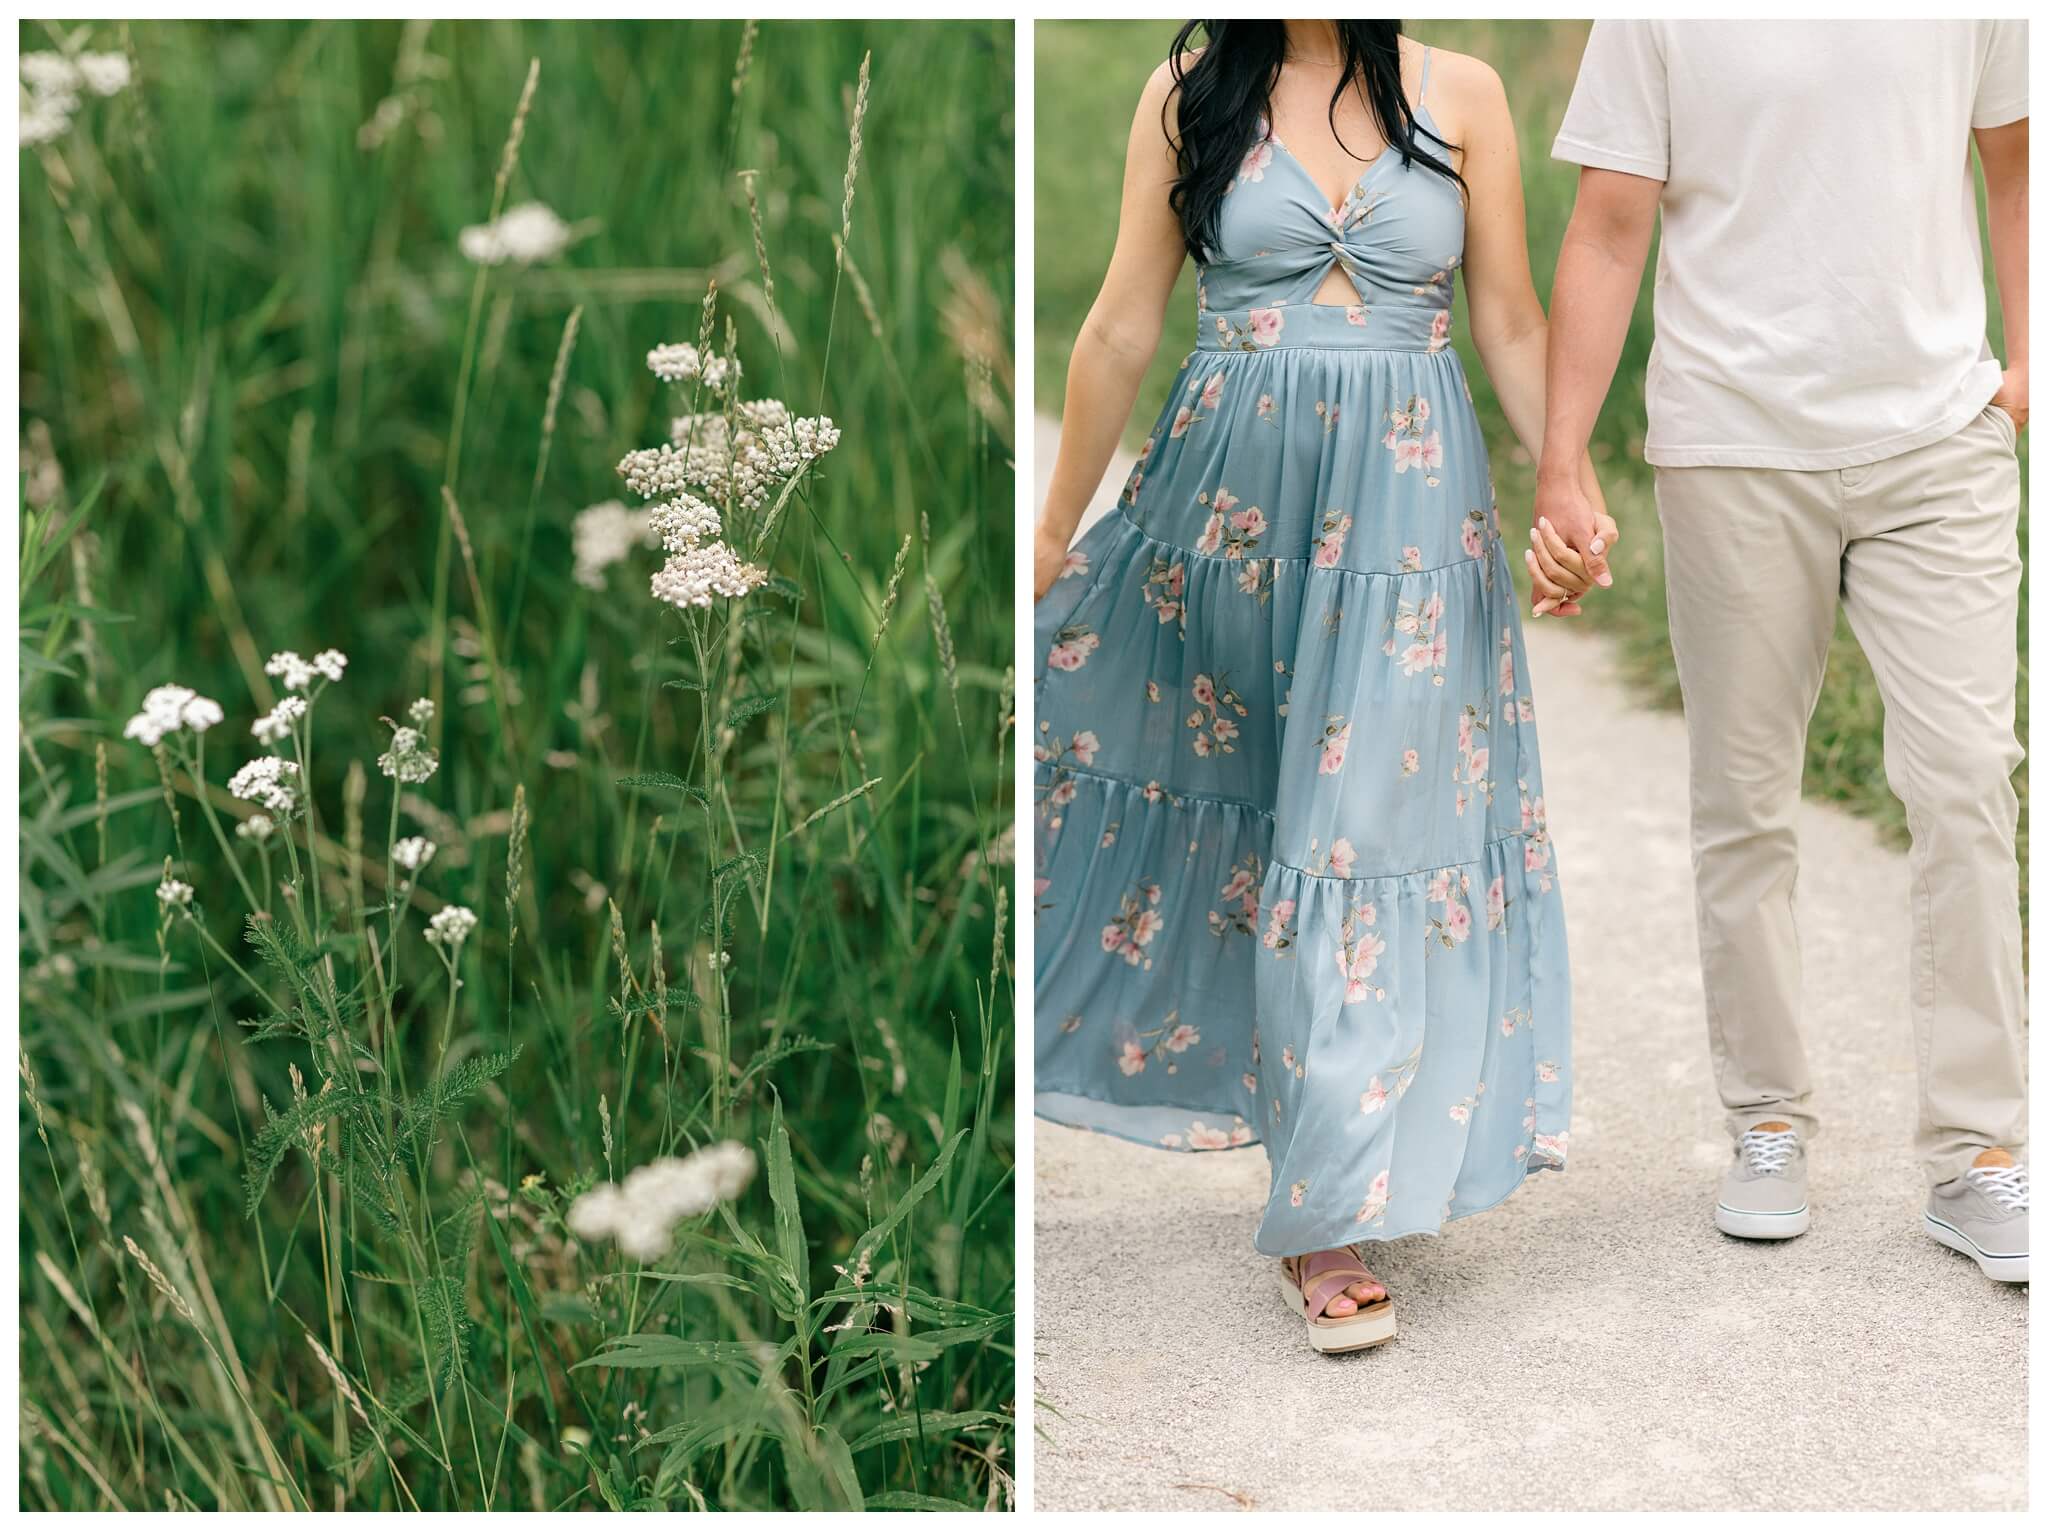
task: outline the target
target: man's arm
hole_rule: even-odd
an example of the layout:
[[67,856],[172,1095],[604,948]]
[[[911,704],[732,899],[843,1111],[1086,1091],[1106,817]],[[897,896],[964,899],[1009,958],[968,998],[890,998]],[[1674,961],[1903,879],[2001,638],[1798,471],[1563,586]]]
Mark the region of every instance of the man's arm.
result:
[[1611,585],[1604,540],[1597,535],[1596,510],[1585,491],[1579,468],[1623,348],[1643,272],[1663,182],[1645,177],[1591,167],[1583,169],[1574,210],[1562,243],[1552,291],[1543,443],[1535,496],[1535,515],[1549,521],[1566,543],[1579,552],[1599,585]]
[[2022,118],[1997,127],[1977,130],[1974,135],[1985,180],[1987,195],[1987,223],[2004,333],[2004,380],[1991,402],[2006,410],[2021,428],[2028,420],[2028,119]]

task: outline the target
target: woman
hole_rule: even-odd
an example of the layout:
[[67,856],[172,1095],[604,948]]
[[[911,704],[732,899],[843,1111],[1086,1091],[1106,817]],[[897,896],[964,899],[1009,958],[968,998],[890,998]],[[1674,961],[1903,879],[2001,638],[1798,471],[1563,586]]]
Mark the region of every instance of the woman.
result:
[[[1396,22],[1189,22],[1136,111],[1115,256],[1071,361],[1061,445],[1037,539],[1038,1114],[1181,1151],[1265,1143],[1272,1185],[1256,1238],[1319,1351],[1360,1349],[1393,1336],[1394,1305],[1357,1246],[1426,1231],[1502,1200],[1530,1171],[1563,1166],[1570,1118],[1567,956],[1515,603],[1479,430],[1449,333],[1454,274],[1463,266],[1475,342],[1509,422],[1533,457],[1541,451],[1546,325],[1528,270],[1514,130],[1500,81],[1484,64],[1405,41]],[[1198,339],[1112,514],[1067,550],[1128,418],[1183,258],[1198,262]],[[1529,558],[1541,612],[1576,613],[1586,568],[1561,540],[1536,534]]]

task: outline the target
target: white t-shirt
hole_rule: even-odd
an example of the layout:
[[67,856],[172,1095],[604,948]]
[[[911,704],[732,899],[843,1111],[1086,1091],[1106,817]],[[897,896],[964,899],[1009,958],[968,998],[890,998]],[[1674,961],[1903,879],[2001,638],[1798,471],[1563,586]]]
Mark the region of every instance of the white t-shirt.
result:
[[1557,159],[1664,181],[1644,456],[1655,465],[1827,469],[1870,463],[1946,437],[1983,410],[2002,379],[1985,337],[1985,293],[1969,134],[2027,117],[2027,24],[2013,21],[1602,21],[1594,24],[1553,153]]

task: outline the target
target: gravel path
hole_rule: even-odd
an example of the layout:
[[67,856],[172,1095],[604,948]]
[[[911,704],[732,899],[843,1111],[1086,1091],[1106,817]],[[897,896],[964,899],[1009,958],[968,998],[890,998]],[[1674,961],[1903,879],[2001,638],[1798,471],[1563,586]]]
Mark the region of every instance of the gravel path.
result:
[[[1374,1267],[1396,1291],[1403,1333],[1391,1346],[1349,1358],[1314,1357],[1250,1243],[1268,1172],[1261,1151],[1179,1156],[1041,1122],[1036,1126],[1036,1506],[1042,1509],[2023,1509],[2027,1502],[2026,1287],[1999,1287],[1919,1232],[1922,1179],[1909,1154],[1915,1078],[1905,1000],[1905,864],[1860,822],[1819,804],[1804,808],[1801,927],[1807,956],[1808,1035],[1825,1123],[1814,1147],[1812,1231],[1779,1247],[1727,1240],[1710,1223],[1711,1194],[1727,1149],[1709,1071],[1691,899],[1683,721],[1632,706],[1601,640],[1539,620],[1528,639],[1574,955],[1576,1102],[1570,1170],[1533,1180],[1496,1211],[1453,1224],[1444,1237],[1382,1245]],[[1058,428],[1041,420],[1036,451],[1042,493]]]

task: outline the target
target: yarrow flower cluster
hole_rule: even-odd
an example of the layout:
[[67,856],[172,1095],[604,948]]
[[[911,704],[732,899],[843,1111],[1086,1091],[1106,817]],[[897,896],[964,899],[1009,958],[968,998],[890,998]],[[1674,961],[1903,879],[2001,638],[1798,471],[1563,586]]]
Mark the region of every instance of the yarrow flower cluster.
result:
[[574,232],[552,209],[539,202],[527,202],[504,211],[493,223],[464,227],[459,236],[460,253],[474,263],[491,267],[506,264],[530,265],[555,258],[573,242]]
[[260,756],[246,763],[229,779],[228,790],[237,799],[259,803],[279,817],[288,817],[297,810],[299,766],[295,763],[276,756]]
[[415,700],[407,709],[407,716],[416,727],[423,729],[432,722],[436,714],[435,704],[430,698],[422,697]]
[[46,49],[20,55],[19,140],[24,148],[52,142],[68,130],[84,93],[108,98],[127,88],[131,78],[130,62],[123,52],[83,53],[71,57]]
[[445,948],[451,956],[475,929],[478,923],[478,916],[468,907],[449,905],[436,912],[429,920],[425,938],[431,944]]
[[398,726],[395,730],[390,748],[378,758],[379,769],[386,776],[402,784],[423,784],[434,775],[438,767],[438,753],[426,745],[422,734],[415,727]]
[[647,361],[650,370],[661,380],[672,383],[699,381],[714,392],[721,392],[729,385],[738,381],[743,369],[737,359],[699,350],[697,346],[685,343],[671,343],[658,346],[648,352]]
[[742,1194],[756,1170],[753,1150],[736,1141],[721,1141],[681,1159],[661,1158],[631,1171],[620,1185],[599,1185],[576,1199],[566,1216],[569,1228],[586,1243],[610,1237],[630,1259],[644,1262],[659,1259],[671,1246],[675,1225]]
[[168,910],[180,910],[189,909],[195,895],[195,889],[189,884],[166,875],[156,890],[158,901]]
[[[626,454],[617,470],[633,492],[656,504],[646,525],[670,556],[649,586],[655,599],[679,607],[708,607],[715,598],[740,599],[767,581],[767,570],[745,561],[732,547],[718,540],[725,529],[718,505],[758,511],[781,489],[837,445],[841,433],[827,417],[794,418],[780,401],[732,401],[724,413],[681,416],[673,422],[670,442]],[[648,365],[657,377],[672,383],[701,382],[715,392],[734,388],[740,375],[737,362],[681,343],[661,345],[648,352]],[[592,521],[588,559],[579,518],[578,579],[595,578],[599,554],[622,556],[628,521]]]
[[603,590],[605,570],[625,559],[635,548],[659,546],[660,540],[653,530],[651,510],[632,510],[619,501],[611,500],[587,507],[576,515],[571,526],[575,582],[590,590]]
[[138,740],[153,749],[166,737],[184,730],[199,734],[224,720],[224,711],[218,703],[183,686],[165,685],[152,689],[143,700],[142,710],[128,720],[123,737]]
[[722,531],[722,520],[714,508],[687,492],[682,492],[673,500],[653,508],[650,514],[650,528],[662,547],[671,552],[682,552],[708,538],[717,538]]
[[394,861],[409,872],[417,873],[431,861],[437,848],[432,841],[420,836],[411,836],[398,840],[392,847],[392,856]]
[[652,578],[651,591],[656,599],[677,607],[708,607],[715,595],[737,600],[761,585],[768,578],[766,569],[745,563],[725,543],[690,544],[675,553]]
[[269,840],[276,828],[275,821],[265,814],[257,813],[249,816],[238,823],[235,831],[238,837],[252,841],[260,845]]
[[348,661],[346,656],[334,648],[317,653],[311,660],[302,659],[296,652],[284,651],[272,655],[265,665],[265,673],[281,679],[289,691],[302,692],[310,690],[316,680],[323,678],[331,683],[342,680]]
[[280,699],[271,712],[256,719],[250,730],[258,741],[267,744],[275,744],[289,737],[293,723],[305,716],[308,710],[308,702],[304,696],[295,694]]

